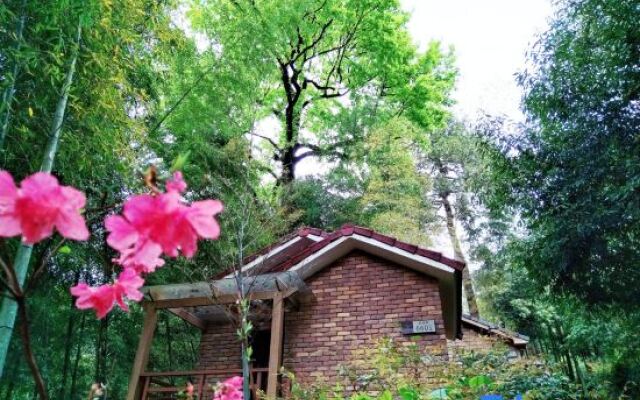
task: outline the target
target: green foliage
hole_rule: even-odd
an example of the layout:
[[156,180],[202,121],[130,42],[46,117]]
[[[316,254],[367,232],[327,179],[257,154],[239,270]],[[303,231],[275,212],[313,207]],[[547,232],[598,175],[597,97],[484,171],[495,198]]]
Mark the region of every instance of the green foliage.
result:
[[416,346],[401,346],[386,338],[373,347],[363,350],[355,362],[341,368],[344,383],[329,388],[320,382],[307,386],[299,385],[292,374],[287,374],[292,381],[292,399],[299,400],[329,398],[360,400],[384,400],[395,397],[404,400],[477,400],[482,394],[499,393],[509,400],[521,393],[526,400],[588,399],[606,399],[599,391],[597,384],[590,384],[586,392],[578,385],[571,382],[561,371],[557,364],[532,357],[525,359],[510,359],[506,352],[498,348],[486,353],[467,353],[460,355],[459,359],[449,361],[425,352]]
[[[213,121],[245,121],[234,134],[241,135],[248,133],[263,142],[267,165],[276,160],[281,168],[279,173],[271,171],[280,183],[289,183],[295,178],[295,166],[299,161],[312,156],[335,160],[348,157],[354,146],[361,146],[366,130],[349,128],[340,123],[348,116],[355,116],[362,104],[375,113],[361,118],[384,118],[402,112],[425,130],[443,125],[448,113],[446,109],[455,74],[451,64],[452,56],[443,54],[436,43],[421,55],[410,39],[406,27],[407,18],[395,0],[313,0],[289,1],[279,0],[245,1],[213,0],[195,3],[189,14],[193,26],[204,34],[212,47],[211,57],[219,60],[220,72],[231,71],[233,75],[227,88],[212,87],[212,95],[231,103],[229,107],[219,106],[216,112],[223,114],[232,106],[233,111]],[[270,116],[280,121],[279,137],[273,140],[255,131],[255,122]],[[205,124],[210,124],[208,117],[204,115]],[[209,107],[213,103],[201,103]]]
[[325,180],[311,179],[295,182],[292,186],[290,201],[293,210],[299,214],[297,222],[327,229],[333,229],[347,222],[363,225],[413,243],[425,245],[430,243],[435,216],[428,193],[430,189],[430,179],[419,171],[417,149],[426,147],[426,143],[420,144],[421,132],[413,123],[403,118],[394,118],[373,127],[366,135],[362,144],[362,154],[350,162],[339,165],[331,171]]
[[400,239],[423,245],[429,242],[430,233],[426,227],[434,219],[426,194],[429,188],[429,181],[418,172],[415,154],[415,139],[419,133],[414,125],[404,119],[392,119],[383,125],[372,130],[367,137],[365,149],[365,164],[368,168],[363,181],[363,195],[359,202],[365,226],[396,236]]
[[496,212],[516,215],[519,225],[501,246],[481,252],[484,266],[479,276],[484,304],[493,316],[536,338],[536,346],[561,364],[567,375],[575,381],[597,379],[607,383],[610,398],[638,398],[638,342],[628,334],[640,326],[635,306],[640,298],[639,286],[640,272],[635,266],[640,260],[638,237],[640,224],[638,184],[640,175],[638,153],[640,84],[637,22],[640,16],[637,1],[584,0],[557,1],[553,21],[531,53],[531,68],[519,78],[525,91],[524,110],[529,118],[526,124],[514,126],[498,119],[485,121],[483,128],[487,134],[486,154],[492,159],[493,184],[486,189],[487,203]]
[[508,187],[510,203],[524,217],[531,236],[526,242],[527,267],[536,281],[559,292],[568,292],[593,304],[599,303],[636,304],[640,298],[636,282],[640,281],[639,269],[630,267],[640,260],[638,237],[640,224],[638,185],[640,181],[638,134],[640,130],[640,75],[637,70],[639,37],[636,29],[640,11],[636,1],[583,0],[559,2],[550,30],[542,36],[532,56],[533,67],[520,78],[526,93],[524,106],[531,122],[521,129],[521,133],[504,141],[502,166],[506,168],[502,176],[512,186]]

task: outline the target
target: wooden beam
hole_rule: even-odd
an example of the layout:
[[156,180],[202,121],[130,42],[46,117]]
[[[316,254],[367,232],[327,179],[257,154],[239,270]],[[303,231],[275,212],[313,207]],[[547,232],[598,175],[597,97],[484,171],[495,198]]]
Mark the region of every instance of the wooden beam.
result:
[[142,331],[133,365],[128,388],[127,400],[138,400],[140,397],[140,377],[146,367],[150,349],[157,323],[157,311],[152,303],[144,303],[145,313],[145,317]]
[[[211,297],[198,297],[177,299],[155,300],[154,303],[158,309],[170,308],[193,307],[212,305],[231,304],[236,302],[238,296],[234,295],[226,295],[213,298]],[[270,298],[273,296],[271,295],[263,298]]]
[[206,323],[201,319],[195,315],[189,312],[183,308],[168,308],[167,310],[173,314],[184,320],[202,331],[206,330]]
[[283,333],[284,313],[284,297],[283,293],[279,292],[274,295],[273,300],[271,330],[271,336],[269,362],[267,389],[266,397],[270,400],[275,400],[277,395],[278,381],[278,375],[280,371],[282,360]]
[[[231,304],[237,302],[238,296],[234,294],[232,295],[223,295],[215,297],[197,297],[177,299],[172,299],[154,300],[153,303],[157,309],[191,307],[210,305]],[[268,300],[273,299],[276,294],[281,292],[269,291],[259,292],[251,292],[247,294],[251,300]],[[291,288],[284,291],[284,298],[296,293],[297,289]]]

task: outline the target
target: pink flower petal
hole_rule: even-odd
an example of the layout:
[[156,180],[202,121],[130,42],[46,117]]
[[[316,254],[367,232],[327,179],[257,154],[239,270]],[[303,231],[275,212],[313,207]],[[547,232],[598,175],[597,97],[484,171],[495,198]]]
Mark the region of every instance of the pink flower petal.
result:
[[194,202],[187,213],[186,217],[195,231],[197,232],[199,236],[208,239],[215,239],[219,237],[220,231],[219,225],[215,219],[214,216],[223,210],[223,206],[221,202],[216,200],[206,200],[204,201]]
[[20,222],[17,218],[12,215],[0,215],[0,237],[11,237],[16,236],[21,234],[21,229]]
[[11,175],[6,171],[0,171],[0,214],[9,211],[13,212],[13,206],[15,202],[17,195],[17,188],[13,179]]
[[123,295],[132,300],[136,301],[140,301],[143,297],[143,293],[138,290],[144,285],[144,280],[134,269],[128,268],[121,272],[116,282],[116,283],[122,291]]
[[138,239],[139,235],[135,229],[127,220],[120,216],[116,215],[110,215],[105,220],[105,226],[108,232],[110,232],[107,238],[107,242],[111,248],[122,251],[134,245]]
[[154,197],[150,195],[145,194],[134,196],[128,199],[125,204],[123,213],[126,219],[131,223],[135,225],[142,222],[147,221],[153,216],[157,214],[158,208]]
[[22,231],[21,230],[20,222],[15,213],[15,204],[18,193],[17,188],[11,175],[6,171],[0,171],[0,237],[10,237],[20,235]]
[[55,222],[60,206],[64,201],[60,191],[60,187],[56,178],[49,174],[39,172],[24,179],[21,184],[15,204],[15,215],[20,221],[24,242],[31,244],[38,242],[51,235],[53,232]]
[[85,224],[84,218],[76,212],[59,212],[55,222],[55,226],[62,236],[69,239],[83,241],[89,239],[89,232]]
[[187,186],[186,182],[184,181],[182,173],[179,171],[175,171],[172,178],[167,181],[166,186],[166,190],[169,192],[175,192],[182,193],[186,190]]
[[242,389],[243,385],[243,378],[240,376],[235,376],[233,377],[228,379],[223,382],[225,384],[237,389]]
[[[23,237],[23,241],[28,244],[34,244],[52,235],[54,226],[55,214],[41,210],[36,210],[35,206],[31,207],[28,203],[20,201],[17,202],[18,208],[17,206]],[[25,216],[25,210],[29,210],[31,208],[34,212],[32,217]]]
[[48,173],[42,172],[37,172],[26,178],[21,182],[20,187],[23,195],[33,197],[48,195],[59,190],[60,186],[56,177]]
[[68,186],[61,186],[61,194],[64,199],[65,203],[61,205],[61,206],[73,211],[77,212],[86,206],[86,197],[84,193],[72,187]]
[[156,268],[164,265],[164,261],[160,257],[162,250],[161,246],[154,242],[147,239],[139,248],[137,248],[131,259],[133,266],[140,266],[146,274],[147,273],[154,272]]
[[71,288],[71,294],[77,297],[76,303],[76,307],[80,309],[88,309],[93,308],[96,312],[98,319],[102,319],[112,309],[115,302],[115,295],[114,288],[110,285],[104,285],[94,288],[89,286],[84,283],[81,283],[76,286]]

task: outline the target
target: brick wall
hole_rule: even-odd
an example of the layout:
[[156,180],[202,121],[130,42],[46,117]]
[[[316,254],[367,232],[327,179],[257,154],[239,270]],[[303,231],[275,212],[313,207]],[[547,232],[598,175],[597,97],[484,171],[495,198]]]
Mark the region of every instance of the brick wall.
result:
[[286,313],[285,320],[284,367],[293,371],[301,382],[309,382],[318,378],[329,383],[335,382],[337,366],[351,360],[356,350],[372,344],[373,340],[384,337],[390,337],[402,343],[409,343],[412,339],[401,334],[399,322],[403,320],[435,319],[437,334],[416,335],[414,339],[426,351],[445,355],[447,350],[438,284],[436,280],[406,268],[360,252],[353,252],[310,278],[306,281],[317,299],[311,304],[304,304],[299,311]]
[[230,323],[224,324],[216,324],[210,325],[202,335],[200,345],[200,354],[198,366],[199,369],[241,369],[241,347],[236,334],[234,325]]
[[[283,366],[294,372],[301,382],[310,382],[318,378],[326,382],[333,382],[336,377],[337,367],[352,360],[355,352],[373,344],[376,339],[390,337],[401,343],[417,342],[424,350],[435,354],[446,355],[447,350],[438,284],[436,280],[406,268],[366,254],[356,251],[320,271],[306,282],[315,295],[315,300],[310,304],[305,304],[297,311],[290,311],[285,314],[284,352]],[[233,324],[211,325],[201,336],[199,369],[231,369],[240,368],[240,348]],[[412,338],[401,334],[400,320],[434,319],[436,324],[436,334],[417,335]]]

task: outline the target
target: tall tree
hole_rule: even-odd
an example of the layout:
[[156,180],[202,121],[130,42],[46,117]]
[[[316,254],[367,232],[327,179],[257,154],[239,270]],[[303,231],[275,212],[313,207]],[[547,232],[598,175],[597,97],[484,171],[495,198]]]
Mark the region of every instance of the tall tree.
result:
[[362,193],[359,203],[358,213],[362,215],[360,219],[364,225],[397,237],[402,240],[421,245],[431,244],[432,233],[429,227],[433,225],[435,216],[425,189],[431,185],[431,180],[419,173],[415,148],[415,138],[419,136],[419,131],[415,125],[404,119],[393,119],[371,131],[367,136],[365,148],[367,155],[364,161],[367,171],[363,174]]
[[[431,135],[431,145],[426,153],[422,154],[421,171],[430,176],[434,183],[432,193],[436,207],[444,212],[444,224],[456,259],[463,262],[467,263],[462,244],[462,234],[466,233],[470,249],[478,244],[481,229],[479,226],[483,207],[479,200],[476,192],[478,180],[482,179],[481,174],[483,161],[478,146],[478,140],[463,123],[453,120],[448,123],[446,128],[438,130]],[[470,314],[477,317],[479,313],[476,298],[476,293],[468,266],[463,272],[463,283],[464,295]],[[464,232],[459,231],[459,225],[463,228]],[[486,212],[482,216],[486,218]]]
[[[494,147],[488,150],[493,160],[493,205],[517,216],[520,228],[496,254],[489,254],[482,276],[484,296],[494,312],[506,320],[538,337],[539,345],[556,358],[567,360],[577,353],[590,361],[584,365],[599,364],[612,389],[607,398],[640,397],[637,342],[626,333],[637,331],[639,322],[637,307],[640,297],[640,271],[636,266],[640,260],[640,189],[640,140],[640,35],[638,28],[640,9],[636,0],[564,0],[557,2],[553,20],[530,54],[530,68],[519,80],[525,90],[524,107],[528,121],[512,130],[500,121],[488,125]],[[569,377],[580,370],[580,365],[565,363]]]
[[246,1],[212,0],[191,11],[193,25],[206,34],[219,51],[219,58],[235,68],[256,68],[263,72],[254,96],[258,117],[276,116],[281,125],[279,138],[272,138],[253,130],[249,133],[264,140],[272,158],[280,168],[279,173],[273,172],[279,183],[286,185],[295,179],[296,164],[308,157],[341,158],[349,145],[362,140],[361,132],[343,133],[334,129],[330,117],[351,104],[356,96],[376,97],[380,104],[394,103],[398,112],[406,112],[410,117],[432,124],[442,123],[446,113],[444,108],[454,75],[436,44],[423,54],[418,53],[410,39],[406,27],[407,18],[395,0],[318,0],[288,1],[280,0]]
[[558,2],[558,10],[549,31],[543,35],[532,56],[533,67],[521,78],[526,91],[525,106],[529,121],[519,135],[503,138],[502,176],[516,185],[507,189],[513,206],[520,212],[530,231],[529,268],[538,281],[562,292],[572,293],[592,303],[636,304],[640,299],[640,270],[631,267],[640,261],[640,151],[638,136],[640,129],[640,35],[637,26],[640,10],[636,1],[584,0]]
[[[179,46],[183,33],[170,27],[168,3],[126,1],[116,5],[102,1],[78,3],[63,1],[49,2],[45,8],[33,2],[11,1],[3,3],[0,15],[2,26],[18,26],[20,36],[3,29],[0,40],[3,44],[0,67],[0,82],[4,93],[10,93],[15,106],[3,105],[3,110],[11,111],[11,123],[3,133],[4,143],[0,167],[9,169],[18,179],[38,169],[54,172],[62,181],[73,182],[93,194],[114,193],[116,198],[123,191],[123,180],[118,180],[117,172],[136,167],[132,155],[138,152],[131,144],[132,139],[139,146],[144,143],[144,136],[140,135],[146,121],[140,117],[140,109],[153,110],[153,81],[156,77],[151,60],[160,65],[164,60],[158,50],[171,40]],[[25,291],[32,291],[43,269],[56,264],[51,260],[28,275],[29,260],[32,248],[7,239],[1,250],[4,259],[12,258],[9,253],[19,248],[15,264],[17,275],[22,279],[29,278]],[[7,351],[16,308],[6,297],[0,314],[3,318],[0,355],[3,361]],[[40,397],[47,397],[42,379],[37,379]],[[44,243],[35,254],[47,254],[49,245]],[[27,301],[19,295],[17,304],[26,305]],[[15,65],[20,65],[20,74],[12,73]],[[25,312],[22,326],[31,320]],[[34,370],[35,358],[31,357],[30,367]]]

